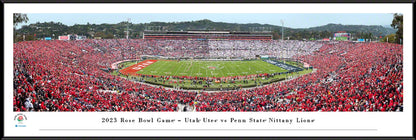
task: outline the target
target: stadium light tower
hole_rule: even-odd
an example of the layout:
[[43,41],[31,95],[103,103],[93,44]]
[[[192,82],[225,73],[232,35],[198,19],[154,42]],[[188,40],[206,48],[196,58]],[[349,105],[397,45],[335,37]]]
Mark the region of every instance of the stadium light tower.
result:
[[282,40],[284,40],[284,22],[281,18],[282,30]]
[[[283,19],[279,20],[281,21],[282,27],[282,41],[284,41],[284,23]],[[287,52],[288,54],[287,49],[288,48],[285,48],[286,52],[286,55],[288,55]],[[285,61],[283,62],[286,63],[284,58],[283,58],[283,53],[282,56],[283,59]],[[283,48],[282,47],[282,49],[283,49]]]
[[127,25],[126,38],[126,39],[130,39],[128,38],[129,36],[129,30],[128,25],[130,21],[130,18],[128,18],[127,22],[126,26]]

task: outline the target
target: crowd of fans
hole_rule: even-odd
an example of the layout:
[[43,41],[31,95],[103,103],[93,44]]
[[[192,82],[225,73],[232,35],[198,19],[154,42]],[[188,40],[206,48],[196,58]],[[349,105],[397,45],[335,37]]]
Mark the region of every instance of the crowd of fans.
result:
[[[140,40],[113,39],[111,40],[43,41],[29,41],[14,43],[13,94],[14,111],[178,111],[178,104],[195,107],[197,111],[403,111],[403,45],[383,43],[356,43],[344,42],[330,43],[295,41],[244,41],[238,40],[228,41],[160,40]],[[141,55],[158,55],[172,57],[222,57],[226,56],[239,57],[251,57],[257,55],[269,55],[278,57],[286,50],[287,57],[296,58],[313,66],[317,71],[292,80],[250,89],[234,91],[203,92],[167,89],[135,82],[108,73],[102,70],[110,67],[112,63],[128,59],[136,59]]]
[[270,41],[252,40],[222,40],[218,41],[209,41],[209,57],[235,57],[250,58],[254,58],[259,55],[263,55],[274,56],[280,58],[290,58],[296,55],[306,55],[310,53],[319,49],[322,45],[321,43],[309,41],[296,41],[292,40],[280,41],[274,40]]
[[403,57],[402,46],[398,45],[382,43],[365,43],[357,44],[346,42],[341,42],[337,44],[325,44],[319,51],[299,58],[317,68],[316,72],[282,83],[277,83],[258,88],[233,92],[202,93],[196,100],[196,107],[197,111],[403,111]]
[[[130,81],[110,74],[105,72],[100,69],[104,65],[108,67],[111,61],[134,57],[134,53],[123,53],[123,47],[116,45],[109,47],[117,40],[98,42],[89,40],[69,42],[63,41],[33,41],[16,43],[14,47],[14,92],[13,102],[15,111],[176,111],[177,103],[186,103],[194,100],[197,92],[181,91],[173,91],[158,87],[154,87]],[[108,43],[107,46],[94,46],[99,43]],[[118,54],[125,54],[122,56],[117,56]]]

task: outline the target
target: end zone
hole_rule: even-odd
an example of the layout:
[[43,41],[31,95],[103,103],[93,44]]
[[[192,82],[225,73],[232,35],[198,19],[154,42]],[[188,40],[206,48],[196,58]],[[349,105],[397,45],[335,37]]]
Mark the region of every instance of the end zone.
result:
[[159,60],[147,60],[140,62],[124,69],[120,70],[120,74],[121,73],[125,75],[134,75],[138,76],[137,75],[136,71],[137,72],[154,63],[158,61]]

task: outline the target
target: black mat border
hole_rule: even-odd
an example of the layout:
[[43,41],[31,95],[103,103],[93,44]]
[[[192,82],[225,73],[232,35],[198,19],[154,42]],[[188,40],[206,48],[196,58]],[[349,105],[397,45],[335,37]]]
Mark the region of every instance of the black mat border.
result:
[[[57,4],[74,3],[97,3],[95,4],[104,3],[179,3],[183,4],[190,3],[236,3],[272,3],[297,3],[301,4],[314,3],[345,3],[368,4],[384,3],[388,4],[403,3],[412,3],[412,10],[414,13],[414,6],[415,0],[65,0],[67,1],[59,0],[61,1],[53,0],[1,0],[2,18],[2,26],[3,28],[2,33],[3,37],[5,32],[4,25],[4,4],[21,3],[53,3]],[[233,140],[272,140],[276,139],[283,140],[351,140],[349,139],[358,140],[416,140],[415,136],[414,123],[415,101],[416,97],[413,95],[413,121],[412,128],[413,130],[412,137],[260,137],[262,136],[256,137],[4,137],[4,127],[5,129],[4,123],[2,123],[3,129],[1,132],[2,140],[54,140],[58,139],[67,140],[113,140],[117,139],[122,140],[154,140],[158,139],[173,140],[192,140],[196,139],[205,140],[213,140],[211,139],[220,140],[224,139]],[[2,63],[3,67],[1,70],[2,74],[0,76],[2,80],[1,88],[4,92],[4,64],[5,60],[3,54],[2,59]],[[2,102],[0,106],[2,111],[1,120],[4,121],[3,100],[4,96],[0,97],[1,102]],[[1,50],[4,55],[4,46],[5,48],[4,37],[2,38],[3,46]],[[412,58],[414,62],[414,58],[413,56],[415,49],[413,46]],[[412,25],[413,29],[412,34],[414,38],[414,26]],[[414,22],[414,15],[412,19]],[[413,80],[415,77],[413,74]]]

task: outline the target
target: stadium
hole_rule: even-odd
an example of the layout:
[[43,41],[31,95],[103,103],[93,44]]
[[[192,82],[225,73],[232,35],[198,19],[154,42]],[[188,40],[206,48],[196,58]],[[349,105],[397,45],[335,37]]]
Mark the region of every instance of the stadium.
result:
[[14,88],[13,95],[14,111],[61,111],[65,112],[102,111],[122,112],[127,111],[203,111],[213,112],[224,111],[237,112],[254,111],[311,112],[320,111],[324,112],[353,111],[359,112],[392,111],[403,111],[403,45],[389,43],[369,42],[359,43],[347,41],[331,41],[323,42],[317,41],[273,40],[269,33],[204,30],[195,30],[191,31],[145,32],[142,39],[105,39],[24,41],[15,43],[13,49],[14,60],[13,75]]

